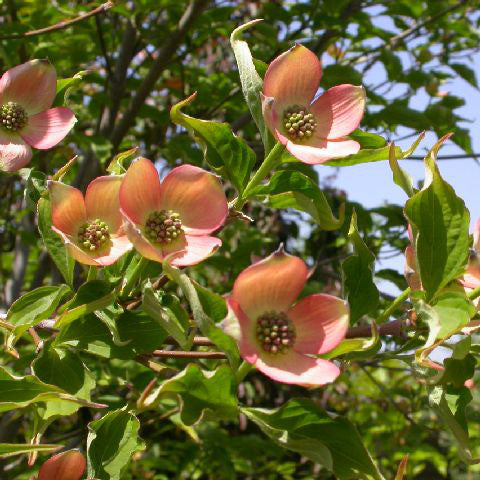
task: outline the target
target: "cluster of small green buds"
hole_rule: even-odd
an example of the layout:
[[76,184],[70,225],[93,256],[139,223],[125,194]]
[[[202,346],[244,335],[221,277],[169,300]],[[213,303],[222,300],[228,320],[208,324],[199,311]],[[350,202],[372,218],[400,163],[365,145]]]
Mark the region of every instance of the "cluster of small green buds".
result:
[[293,346],[296,337],[294,327],[286,314],[282,312],[266,312],[257,319],[256,328],[256,333],[257,339],[264,351],[274,354],[283,353]]
[[110,238],[109,228],[106,223],[96,218],[94,221],[84,224],[80,229],[78,234],[78,238],[80,246],[84,249],[92,252],[97,250],[101,248]]
[[179,214],[169,210],[160,210],[162,211],[157,211],[150,214],[146,222],[145,229],[145,233],[148,239],[151,241],[159,243],[170,243],[180,236],[182,232],[182,225]]
[[300,107],[292,107],[284,112],[284,126],[290,139],[297,140],[307,139],[312,136],[316,126],[315,117],[304,108]]
[[19,130],[25,126],[27,122],[28,117],[26,112],[23,107],[16,103],[12,102],[8,102],[0,107],[0,126],[6,130],[10,132],[15,132]]

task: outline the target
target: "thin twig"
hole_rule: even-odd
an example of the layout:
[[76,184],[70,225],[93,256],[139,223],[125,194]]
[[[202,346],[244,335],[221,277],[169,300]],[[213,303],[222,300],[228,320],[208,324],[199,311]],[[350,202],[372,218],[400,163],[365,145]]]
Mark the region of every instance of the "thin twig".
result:
[[108,1],[91,11],[70,20],[64,20],[54,25],[47,27],[18,34],[12,34],[0,36],[0,40],[5,40],[20,39],[44,34],[49,33],[67,28],[72,25],[82,21],[86,19],[104,12],[108,10],[113,7],[113,1]]
[[227,358],[225,354],[221,352],[210,352],[188,351],[177,351],[159,350],[155,350],[151,355],[160,358],[173,358],[196,359],[225,359]]

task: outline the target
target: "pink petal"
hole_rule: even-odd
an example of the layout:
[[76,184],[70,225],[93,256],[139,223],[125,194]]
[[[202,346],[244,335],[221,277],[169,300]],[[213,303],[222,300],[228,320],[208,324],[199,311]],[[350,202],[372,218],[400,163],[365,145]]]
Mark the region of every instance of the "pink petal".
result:
[[172,210],[180,214],[181,221],[187,233],[198,235],[208,234],[219,228],[224,222],[228,212],[228,204],[221,185],[216,176],[200,168],[189,165],[183,165],[172,170],[164,179],[161,186],[161,200],[162,208]]
[[[183,266],[196,265],[215,253],[222,243],[221,240],[215,237],[207,236],[187,235],[185,237],[186,245],[182,248],[186,249],[182,253],[177,256],[175,256],[171,263],[177,266]],[[166,257],[170,252],[168,246],[161,249]]]
[[291,350],[283,354],[278,354],[274,355],[264,354],[258,358],[255,364],[257,369],[270,378],[279,382],[290,384],[295,384],[307,387],[314,387],[333,382],[341,373],[338,367],[332,362],[322,359],[312,358]]
[[473,247],[476,251],[480,253],[480,218],[476,220],[473,233]]
[[125,176],[120,189],[120,207],[131,220],[138,225],[143,224],[150,212],[160,209],[160,182],[157,170],[152,162],[145,158],[139,158],[130,166]]
[[99,254],[88,252],[81,248],[75,240],[75,236],[67,235],[60,230],[53,226],[52,225],[52,230],[56,232],[62,239],[70,255],[78,262],[86,265],[99,266],[107,266],[116,262],[119,258],[130,250],[133,246],[126,235],[118,236],[111,237],[110,247],[107,251],[104,250]]
[[56,95],[56,75],[55,68],[46,60],[32,60],[8,70],[4,73],[0,80],[0,103],[14,102],[20,104],[30,116],[50,108]]
[[76,122],[76,118],[71,110],[64,107],[57,107],[41,112],[29,117],[27,125],[19,132],[25,141],[35,148],[40,149],[48,149],[58,144],[69,132]]
[[144,237],[142,233],[136,225],[130,220],[127,217],[124,223],[124,228],[126,235],[127,233],[128,238],[140,255],[144,257],[157,262],[161,262],[164,260],[165,256],[160,248],[158,248]]
[[41,467],[39,473],[38,480],[80,480],[85,472],[86,466],[86,460],[82,453],[78,451],[70,450],[50,457]]
[[110,175],[98,177],[91,182],[88,187],[85,196],[85,200],[87,215],[89,219],[93,220],[97,218],[105,221],[108,225],[111,233],[115,233],[122,227],[123,219],[120,211],[119,192],[123,180],[123,176]]
[[263,94],[267,97],[273,97],[278,102],[287,107],[297,105],[306,107],[310,104],[318,88],[321,77],[321,64],[317,56],[307,48],[300,45],[295,45],[294,47],[279,56],[269,64],[263,83]]
[[363,116],[365,107],[365,93],[363,87],[345,84],[336,86],[329,89],[322,95],[311,105],[310,110],[315,116],[317,124],[315,131],[315,136],[325,139],[337,139],[348,135],[358,127]]
[[308,271],[306,265],[300,258],[286,254],[282,248],[265,259],[254,264],[242,271],[235,281],[232,295],[233,299],[239,303],[241,308],[249,318],[256,319],[263,313],[270,311],[285,312],[289,309],[302,290],[306,281]]
[[[238,302],[237,302],[231,297],[227,297],[227,304],[229,312],[227,318],[231,324],[224,327],[225,332],[233,337],[237,340],[240,353],[243,359],[252,364],[256,363],[258,356],[258,352],[255,328],[255,322],[245,315]],[[232,331],[236,328],[239,332]],[[236,321],[237,325],[233,325],[234,321]],[[239,339],[235,335],[239,333]]]
[[48,184],[52,206],[52,225],[67,235],[76,235],[80,226],[86,222],[87,217],[84,199],[82,193],[77,189],[68,185],[55,181],[49,181]]
[[415,251],[411,245],[408,245],[405,251],[405,258],[404,275],[408,284],[412,291],[417,291],[423,289],[421,281],[420,276],[417,270],[417,263],[416,258]]
[[360,150],[360,145],[357,141],[349,140],[325,141],[319,142],[317,146],[304,145],[298,144],[288,141],[286,145],[287,150],[300,161],[309,164],[321,164],[329,160],[346,157],[356,153]]
[[0,127],[0,171],[11,172],[17,171],[27,165],[32,157],[32,153],[31,149],[18,134],[8,133]]
[[99,264],[103,266],[107,266],[112,264],[116,262],[119,258],[132,249],[133,245],[125,234],[120,236],[111,236],[111,245],[109,251],[98,256],[94,256],[94,258]]
[[330,351],[336,347],[344,338],[349,324],[349,311],[348,307],[344,301],[337,297],[325,294],[315,294],[307,297],[301,300],[288,312],[288,316],[294,324],[296,332],[296,337],[294,345],[294,349],[299,353],[308,354],[322,354]]
[[464,274],[459,280],[462,285],[466,288],[473,289],[480,287],[480,272],[475,272],[475,274],[469,273]]

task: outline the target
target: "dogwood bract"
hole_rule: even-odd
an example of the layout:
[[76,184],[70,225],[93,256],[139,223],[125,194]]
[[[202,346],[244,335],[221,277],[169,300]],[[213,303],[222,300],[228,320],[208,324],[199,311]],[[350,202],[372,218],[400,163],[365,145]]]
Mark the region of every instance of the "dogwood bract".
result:
[[330,159],[341,158],[358,152],[360,147],[359,143],[346,137],[357,128],[363,116],[365,105],[365,95],[363,87],[345,84],[332,87],[314,100],[322,74],[321,64],[315,53],[300,45],[295,46],[272,61],[267,70],[263,84],[262,107],[266,123],[278,141],[285,146],[290,153],[302,162],[310,164],[320,164]]
[[327,294],[315,294],[306,297],[294,304],[306,282],[308,273],[307,266],[300,258],[286,254],[281,246],[277,252],[245,269],[235,281],[232,293],[228,298],[230,313],[223,325],[226,332],[237,340],[241,354],[244,359],[270,378],[280,382],[311,387],[333,382],[341,372],[333,362],[312,356],[326,353],[334,349],[344,338],[349,324],[349,311],[345,301]]
[[86,460],[83,454],[75,450],[70,450],[50,457],[41,467],[39,473],[38,480],[80,480],[82,477],[86,469]]
[[63,107],[50,108],[56,95],[56,70],[47,60],[32,60],[6,71],[0,79],[0,170],[11,172],[17,171],[28,163],[32,156],[31,146],[37,149],[49,149],[59,143],[68,133],[76,122],[76,118],[70,109]]
[[120,207],[126,221],[125,226],[127,234],[137,250],[142,256],[155,261],[161,262],[172,253],[177,253],[171,263],[178,266],[194,265],[202,261],[215,252],[221,245],[221,240],[209,235],[223,225],[228,212],[227,199],[216,176],[200,168],[190,165],[183,165],[175,168],[160,182],[159,175],[152,162],[145,158],[140,158],[131,165],[126,174],[120,190]]
[[70,254],[81,263],[96,266],[105,266],[113,264],[118,258],[131,249],[132,245],[123,230],[119,202],[119,192],[123,177],[114,175],[99,177],[92,181],[87,188],[85,196],[77,189],[57,181],[49,181],[48,185],[52,206],[52,229],[61,236]]

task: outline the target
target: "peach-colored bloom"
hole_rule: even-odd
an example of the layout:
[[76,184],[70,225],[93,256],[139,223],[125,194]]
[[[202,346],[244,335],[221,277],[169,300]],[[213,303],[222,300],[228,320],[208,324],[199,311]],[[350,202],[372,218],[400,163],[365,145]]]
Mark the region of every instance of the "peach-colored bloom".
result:
[[152,162],[145,158],[140,158],[131,165],[126,174],[120,190],[120,206],[125,219],[126,232],[137,250],[142,256],[161,263],[170,254],[176,253],[171,263],[178,266],[194,265],[202,261],[215,252],[221,245],[221,240],[209,235],[223,225],[228,212],[227,199],[216,176],[200,168],[190,165],[184,165],[175,168],[160,182],[159,175]]
[[28,163],[32,156],[31,146],[37,149],[49,149],[59,143],[68,133],[76,122],[76,118],[71,110],[64,107],[50,108],[56,95],[56,75],[55,68],[46,60],[32,60],[6,71],[0,79],[0,170],[11,172],[17,171]]
[[96,266],[105,266],[113,264],[117,259],[133,247],[124,232],[122,225],[123,220],[120,212],[119,197],[119,192],[123,176],[100,176],[89,184],[84,198],[81,192],[75,188],[57,181],[49,181],[48,185],[52,206],[52,228],[63,240],[69,253],[80,263]]
[[364,112],[365,102],[365,95],[363,87],[345,84],[332,87],[315,99],[322,73],[321,63],[314,53],[302,45],[296,45],[271,62],[264,78],[262,102],[264,116],[268,126],[278,141],[282,143],[292,155],[304,163],[319,164],[331,159],[344,157],[358,152],[360,148],[359,143],[346,137],[358,127]]
[[475,224],[473,235],[473,247],[471,251],[467,267],[466,272],[460,280],[460,283],[467,289],[474,289],[480,286],[480,217]]
[[333,362],[313,357],[333,350],[344,338],[349,324],[349,311],[345,301],[333,296],[324,294],[313,294],[294,303],[306,283],[308,272],[307,266],[300,258],[286,254],[281,248],[265,259],[254,264],[243,271],[235,281],[232,293],[228,298],[230,313],[223,325],[226,332],[237,340],[241,354],[244,359],[270,378],[280,382],[311,387],[322,385],[334,381],[341,372]]
[[81,452],[74,450],[70,450],[50,457],[41,467],[39,473],[38,480],[80,480],[86,469],[86,459]]

